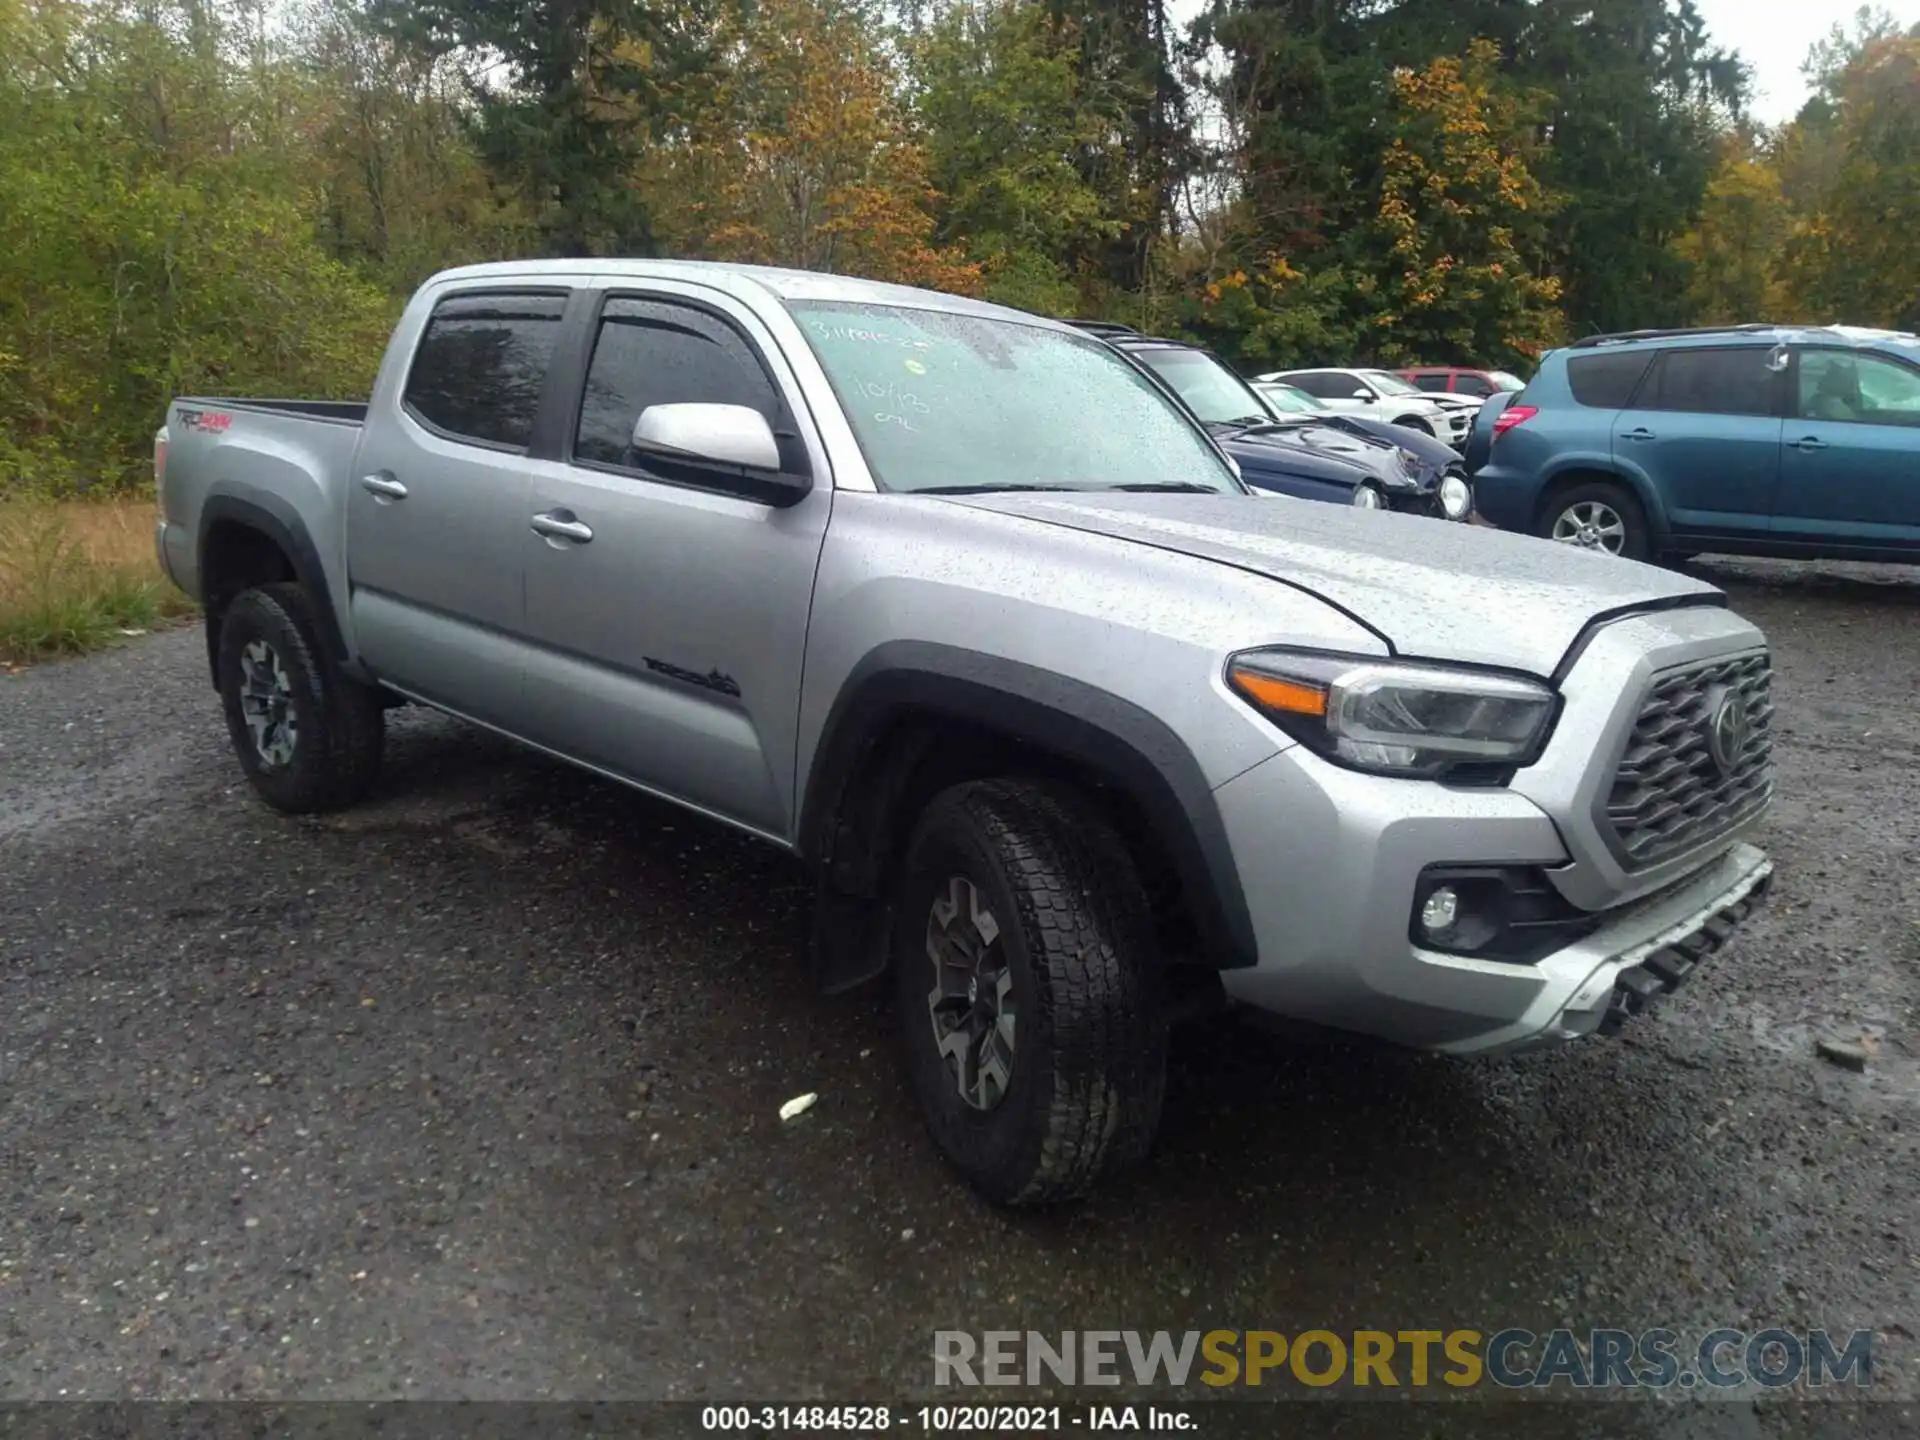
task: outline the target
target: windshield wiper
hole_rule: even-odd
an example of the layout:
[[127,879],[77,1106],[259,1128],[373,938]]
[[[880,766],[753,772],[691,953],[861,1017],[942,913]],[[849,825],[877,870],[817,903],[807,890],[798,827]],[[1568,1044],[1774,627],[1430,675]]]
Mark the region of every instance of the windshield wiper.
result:
[[1133,493],[1198,493],[1221,494],[1232,493],[1215,487],[1193,482],[1179,481],[1120,484],[1101,488],[1109,490]]
[[1087,487],[1023,483],[1004,484],[977,484],[918,487],[904,493],[958,495],[1012,492],[1057,492],[1083,490]]

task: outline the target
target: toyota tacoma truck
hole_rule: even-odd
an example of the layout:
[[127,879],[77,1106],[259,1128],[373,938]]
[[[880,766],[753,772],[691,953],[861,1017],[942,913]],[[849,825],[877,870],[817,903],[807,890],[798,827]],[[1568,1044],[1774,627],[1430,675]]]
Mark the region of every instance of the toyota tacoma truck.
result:
[[909,1075],[937,1145],[970,1182],[1002,1204],[1073,1198],[1147,1150],[1161,1111],[1169,1023],[1225,1002],[1468,1057],[1608,1033],[1719,950],[1767,886],[1772,865],[1750,841],[1772,793],[1768,646],[1711,586],[1672,573],[1491,530],[1249,493],[1207,429],[1129,356],[1069,326],[965,299],[817,274],[670,261],[545,261],[452,270],[423,285],[400,320],[367,404],[179,398],[156,439],[162,564],[204,607],[208,666],[241,767],[268,805],[296,814],[353,802],[376,775],[386,709],[414,701],[484,727],[792,851],[818,886],[811,961],[824,990],[890,984]]

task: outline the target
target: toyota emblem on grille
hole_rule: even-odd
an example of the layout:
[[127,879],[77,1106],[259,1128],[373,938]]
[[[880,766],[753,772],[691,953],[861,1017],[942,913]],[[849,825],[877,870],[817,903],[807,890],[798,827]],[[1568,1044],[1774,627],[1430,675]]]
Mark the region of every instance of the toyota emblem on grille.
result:
[[1744,697],[1739,692],[1723,687],[1716,687],[1709,697],[1709,718],[1706,729],[1709,753],[1716,769],[1723,776],[1730,775],[1739,763],[1749,737],[1750,724]]

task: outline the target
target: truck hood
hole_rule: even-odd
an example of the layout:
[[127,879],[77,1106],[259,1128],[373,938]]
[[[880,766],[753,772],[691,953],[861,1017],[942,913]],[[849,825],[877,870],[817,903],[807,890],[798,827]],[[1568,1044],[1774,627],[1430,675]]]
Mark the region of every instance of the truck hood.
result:
[[1266,576],[1322,598],[1379,633],[1399,656],[1507,667],[1549,678],[1582,632],[1596,617],[1647,608],[1725,602],[1720,590],[1655,567],[1479,526],[1277,497],[1098,492],[1083,494],[992,493],[956,498],[957,503],[1210,560]]

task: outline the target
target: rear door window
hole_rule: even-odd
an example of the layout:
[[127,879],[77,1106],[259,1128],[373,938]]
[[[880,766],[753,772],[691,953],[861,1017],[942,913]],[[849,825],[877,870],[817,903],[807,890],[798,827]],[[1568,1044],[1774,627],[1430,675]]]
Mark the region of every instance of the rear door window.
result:
[[1778,382],[1776,372],[1768,368],[1768,348],[1756,347],[1664,351],[1657,358],[1637,400],[1635,408],[1701,414],[1766,416],[1774,414]]
[[1582,406],[1619,410],[1628,404],[1652,357],[1649,352],[1603,352],[1573,355],[1567,362],[1568,380],[1575,401]]
[[447,437],[501,448],[524,449],[529,442],[566,302],[564,292],[468,294],[450,297],[435,308],[416,351],[403,396],[403,405],[422,423]]

